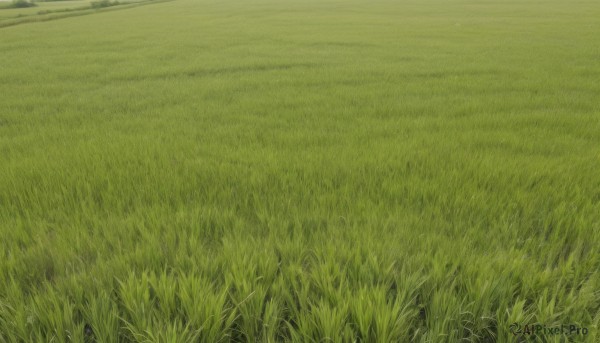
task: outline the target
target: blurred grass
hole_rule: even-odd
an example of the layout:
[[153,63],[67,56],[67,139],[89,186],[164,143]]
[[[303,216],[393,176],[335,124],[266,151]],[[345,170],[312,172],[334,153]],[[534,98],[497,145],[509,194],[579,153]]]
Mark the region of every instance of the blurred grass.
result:
[[92,14],[120,9],[125,9],[160,1],[171,1],[169,0],[127,0],[123,1],[85,0],[53,0],[49,1],[37,1],[33,2],[34,6],[25,8],[10,8],[10,2],[0,2],[0,28],[28,23],[34,23]]

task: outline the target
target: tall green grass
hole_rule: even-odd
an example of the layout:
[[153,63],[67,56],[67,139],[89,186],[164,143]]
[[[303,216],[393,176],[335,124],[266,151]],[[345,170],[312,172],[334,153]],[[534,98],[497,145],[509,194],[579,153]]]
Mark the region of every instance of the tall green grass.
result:
[[[600,97],[600,3],[585,1],[534,1],[506,2],[445,1],[179,0],[158,4],[0,29],[0,342],[355,342],[598,342],[600,318]],[[590,329],[586,336],[514,337],[508,328],[512,323],[571,324]]]

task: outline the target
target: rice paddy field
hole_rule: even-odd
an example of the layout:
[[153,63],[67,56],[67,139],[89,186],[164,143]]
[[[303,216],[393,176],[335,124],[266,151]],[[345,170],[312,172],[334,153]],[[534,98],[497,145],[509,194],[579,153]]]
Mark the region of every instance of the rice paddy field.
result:
[[[0,342],[600,342],[600,1],[517,0],[176,0],[39,22],[24,22],[0,28]],[[0,21],[10,17],[9,9],[1,9]]]
[[134,7],[152,2],[169,1],[172,0],[66,0],[44,0],[40,1],[24,0],[0,0],[0,28],[27,23],[40,22],[96,13],[103,11],[114,10],[116,5],[120,9]]

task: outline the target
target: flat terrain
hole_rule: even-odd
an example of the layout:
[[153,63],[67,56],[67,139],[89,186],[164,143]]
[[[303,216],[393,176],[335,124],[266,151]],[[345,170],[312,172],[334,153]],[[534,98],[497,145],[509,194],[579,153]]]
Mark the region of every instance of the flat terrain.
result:
[[101,1],[103,0],[55,0],[35,2],[33,7],[19,8],[10,8],[10,4],[13,0],[0,0],[0,28],[27,23],[52,20],[72,16],[96,13],[106,7],[110,7],[112,11],[116,5],[121,8],[135,6],[136,4],[147,3],[155,1],[171,1],[169,0],[123,0],[119,1],[109,0]]
[[[32,7],[22,8],[18,8],[4,9],[0,11],[0,19],[4,19],[16,17],[21,17],[36,14],[41,11],[48,10],[58,10],[88,6],[88,8],[91,2],[90,0],[66,0],[62,1],[34,2],[36,6]],[[10,3],[13,0],[0,0],[0,2],[6,2]]]
[[[600,334],[600,1],[348,0],[177,0],[136,7],[0,28],[0,342],[354,342],[599,342]],[[513,337],[510,325],[576,326],[588,333]]]

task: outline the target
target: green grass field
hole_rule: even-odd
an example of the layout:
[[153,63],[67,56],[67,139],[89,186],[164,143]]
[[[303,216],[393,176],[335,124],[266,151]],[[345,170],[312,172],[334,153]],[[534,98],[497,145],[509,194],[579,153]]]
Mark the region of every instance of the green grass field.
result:
[[39,1],[21,0],[34,6],[23,8],[15,7],[14,2],[10,0],[0,0],[0,28],[27,23],[47,21],[69,17],[92,14],[101,11],[106,11],[108,6],[113,11],[117,5],[120,9],[133,7],[151,2],[168,1],[172,0],[75,0],[51,0]]
[[[91,0],[65,0],[63,1],[33,2],[36,6],[25,8],[10,8],[0,9],[0,21],[15,18],[23,18],[21,17],[36,15],[40,12],[45,11],[55,11],[73,9],[78,8],[89,7],[91,3]],[[12,1],[6,1],[0,2],[0,5],[4,4],[4,6],[10,5]]]
[[[352,0],[177,0],[74,17],[0,28],[0,342],[600,342],[600,1]],[[513,336],[512,324],[577,327],[587,332]]]

